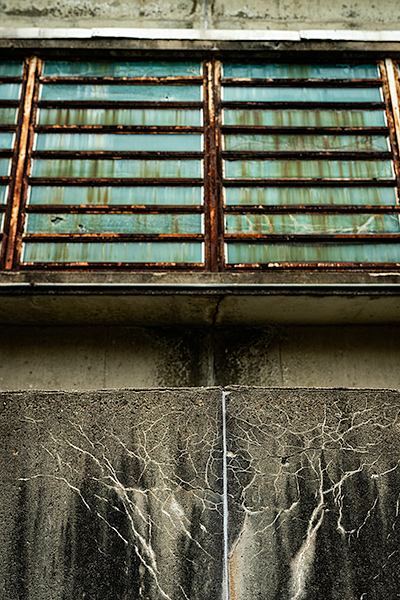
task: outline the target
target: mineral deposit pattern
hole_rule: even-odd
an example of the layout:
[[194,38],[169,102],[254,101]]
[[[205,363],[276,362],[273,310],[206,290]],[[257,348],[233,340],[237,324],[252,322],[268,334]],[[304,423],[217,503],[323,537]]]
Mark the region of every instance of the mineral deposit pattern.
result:
[[301,389],[233,387],[69,392],[14,392],[1,394],[1,516],[0,597],[9,600],[162,600],[321,600],[393,600],[399,597],[400,457],[399,430],[400,392],[381,390]]

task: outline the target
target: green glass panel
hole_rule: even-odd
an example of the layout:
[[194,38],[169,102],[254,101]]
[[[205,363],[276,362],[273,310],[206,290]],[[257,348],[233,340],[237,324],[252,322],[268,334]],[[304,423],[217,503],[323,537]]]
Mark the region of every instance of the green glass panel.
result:
[[83,160],[68,160],[38,159],[33,162],[32,177],[77,177],[100,178],[112,177],[119,178],[151,178],[155,177],[166,178],[200,178],[202,174],[202,162],[194,160]]
[[202,126],[202,112],[199,110],[169,108],[159,109],[100,109],[96,108],[76,109],[39,109],[39,124],[44,125],[60,124],[73,125],[130,125],[153,126]]
[[201,75],[201,62],[100,62],[56,61],[45,61],[44,66],[44,76],[68,77],[70,76],[89,77],[160,77],[173,76],[177,77],[196,76]]
[[202,215],[198,214],[192,215],[180,214],[62,214],[29,214],[27,218],[26,233],[152,233],[194,233],[202,233]]
[[394,176],[391,161],[345,161],[323,160],[296,161],[292,160],[284,161],[261,160],[259,161],[225,161],[225,176],[228,178],[259,178],[263,179],[274,178],[311,178],[358,179],[368,178],[385,179],[393,179]]
[[[81,151],[152,151],[165,152],[177,151],[181,152],[190,151],[195,151],[200,152],[202,149],[202,135],[196,134],[142,134],[120,133],[111,134],[63,133],[53,133],[49,134],[37,134],[36,150]],[[0,134],[0,145],[2,142],[2,138]]]
[[321,244],[314,243],[310,244],[227,244],[227,264],[265,263],[284,262],[330,262],[359,263],[400,262],[400,244],[381,243],[357,244]]
[[313,187],[289,188],[281,187],[253,188],[230,187],[224,189],[226,205],[320,205],[396,205],[396,195],[395,188],[363,187]]
[[4,219],[4,214],[0,214],[0,233],[4,232],[3,231]]
[[17,109],[15,108],[0,108],[0,123],[5,124],[16,124],[17,118]]
[[3,149],[12,149],[14,144],[14,133],[10,132],[0,132],[0,148]]
[[243,215],[226,215],[226,233],[233,233],[293,234],[368,234],[391,233],[400,233],[399,220],[399,215],[349,214],[336,215],[332,214],[293,214]]
[[30,190],[30,197],[29,201],[30,205],[45,204],[77,205],[75,204],[113,205],[202,205],[202,187],[158,187],[152,186],[130,187],[89,187],[79,186],[75,187],[33,186]]
[[161,242],[155,243],[135,242],[117,243],[107,242],[99,243],[25,243],[23,249],[23,262],[129,262],[152,263],[199,263],[203,262],[203,244],[188,242]]
[[17,77],[22,76],[23,66],[23,62],[19,61],[8,61],[0,63],[0,76],[5,77]]
[[336,102],[382,102],[381,91],[377,88],[339,88],[341,87],[329,88],[305,87],[300,88],[278,87],[226,87],[222,89],[223,96],[223,100],[227,102]]
[[5,204],[7,200],[8,188],[8,186],[0,186],[0,204]]
[[223,109],[223,119],[224,125],[228,125],[280,127],[383,127],[387,125],[384,110],[358,110],[320,109],[306,110],[302,109],[282,110]]
[[360,135],[292,135],[282,134],[278,135],[242,134],[236,135],[224,135],[224,149],[230,151],[323,151],[327,150],[350,151],[356,152],[361,151],[377,152],[382,151],[389,151],[389,147],[388,138],[384,136],[358,134]]
[[317,79],[362,79],[379,78],[379,73],[378,68],[376,64],[351,65],[321,64],[238,64],[227,63],[223,65],[223,76],[227,78],[264,78],[279,79],[294,78]]
[[10,165],[10,160],[8,159],[0,159],[0,176],[7,176],[9,175]]
[[21,87],[20,84],[0,84],[0,99],[3,100],[18,100],[20,95],[20,91]]
[[44,84],[41,89],[41,100],[50,101],[135,101],[169,102],[182,101],[201,101],[202,89],[200,85],[169,85],[165,84],[153,85],[135,85],[85,84],[72,85],[66,84]]

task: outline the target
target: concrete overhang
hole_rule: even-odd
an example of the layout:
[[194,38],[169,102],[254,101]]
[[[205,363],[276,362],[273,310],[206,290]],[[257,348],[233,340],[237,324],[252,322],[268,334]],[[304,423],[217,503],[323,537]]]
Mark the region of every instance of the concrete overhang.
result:
[[400,273],[341,273],[313,272],[213,273],[143,272],[138,273],[118,272],[26,272],[0,273],[0,324],[98,324],[164,326],[175,324],[224,326],[283,324],[381,324],[400,323]]

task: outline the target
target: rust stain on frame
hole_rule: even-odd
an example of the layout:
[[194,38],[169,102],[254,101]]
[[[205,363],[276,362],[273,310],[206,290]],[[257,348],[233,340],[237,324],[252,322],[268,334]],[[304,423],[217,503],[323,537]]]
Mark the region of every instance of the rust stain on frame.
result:
[[23,116],[20,137],[19,152],[16,170],[13,202],[12,206],[7,248],[6,250],[5,265],[6,270],[12,269],[13,265],[15,243],[17,232],[19,214],[22,194],[25,162],[26,160],[30,126],[30,121],[36,81],[36,74],[41,66],[41,60],[35,56],[29,59],[29,64],[25,94],[23,109]]

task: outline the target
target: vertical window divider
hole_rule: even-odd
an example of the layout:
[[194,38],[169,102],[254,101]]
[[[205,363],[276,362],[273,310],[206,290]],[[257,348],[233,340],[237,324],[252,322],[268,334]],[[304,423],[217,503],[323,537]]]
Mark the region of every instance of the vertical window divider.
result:
[[23,196],[27,188],[26,183],[28,175],[27,168],[29,165],[29,158],[33,142],[33,124],[32,120],[33,110],[33,104],[38,91],[38,79],[37,75],[40,73],[42,61],[38,57],[34,56],[28,59],[28,66],[23,94],[22,117],[19,135],[18,148],[18,155],[16,167],[8,234],[5,253],[5,270],[10,270],[18,263],[17,254],[19,251],[17,240],[19,232],[19,228],[23,225],[20,214],[23,201]]
[[389,136],[393,152],[393,161],[395,172],[397,187],[397,203],[400,204],[400,164],[399,159],[400,137],[400,118],[399,103],[393,61],[388,58],[378,62],[383,82],[383,92],[386,109],[386,115],[390,132]]
[[223,249],[222,211],[221,202],[221,147],[220,124],[220,62],[214,59],[205,63],[204,84],[205,100],[204,104],[205,128],[205,135],[204,139],[205,147],[204,179],[205,209],[205,271],[217,272],[223,269]]

